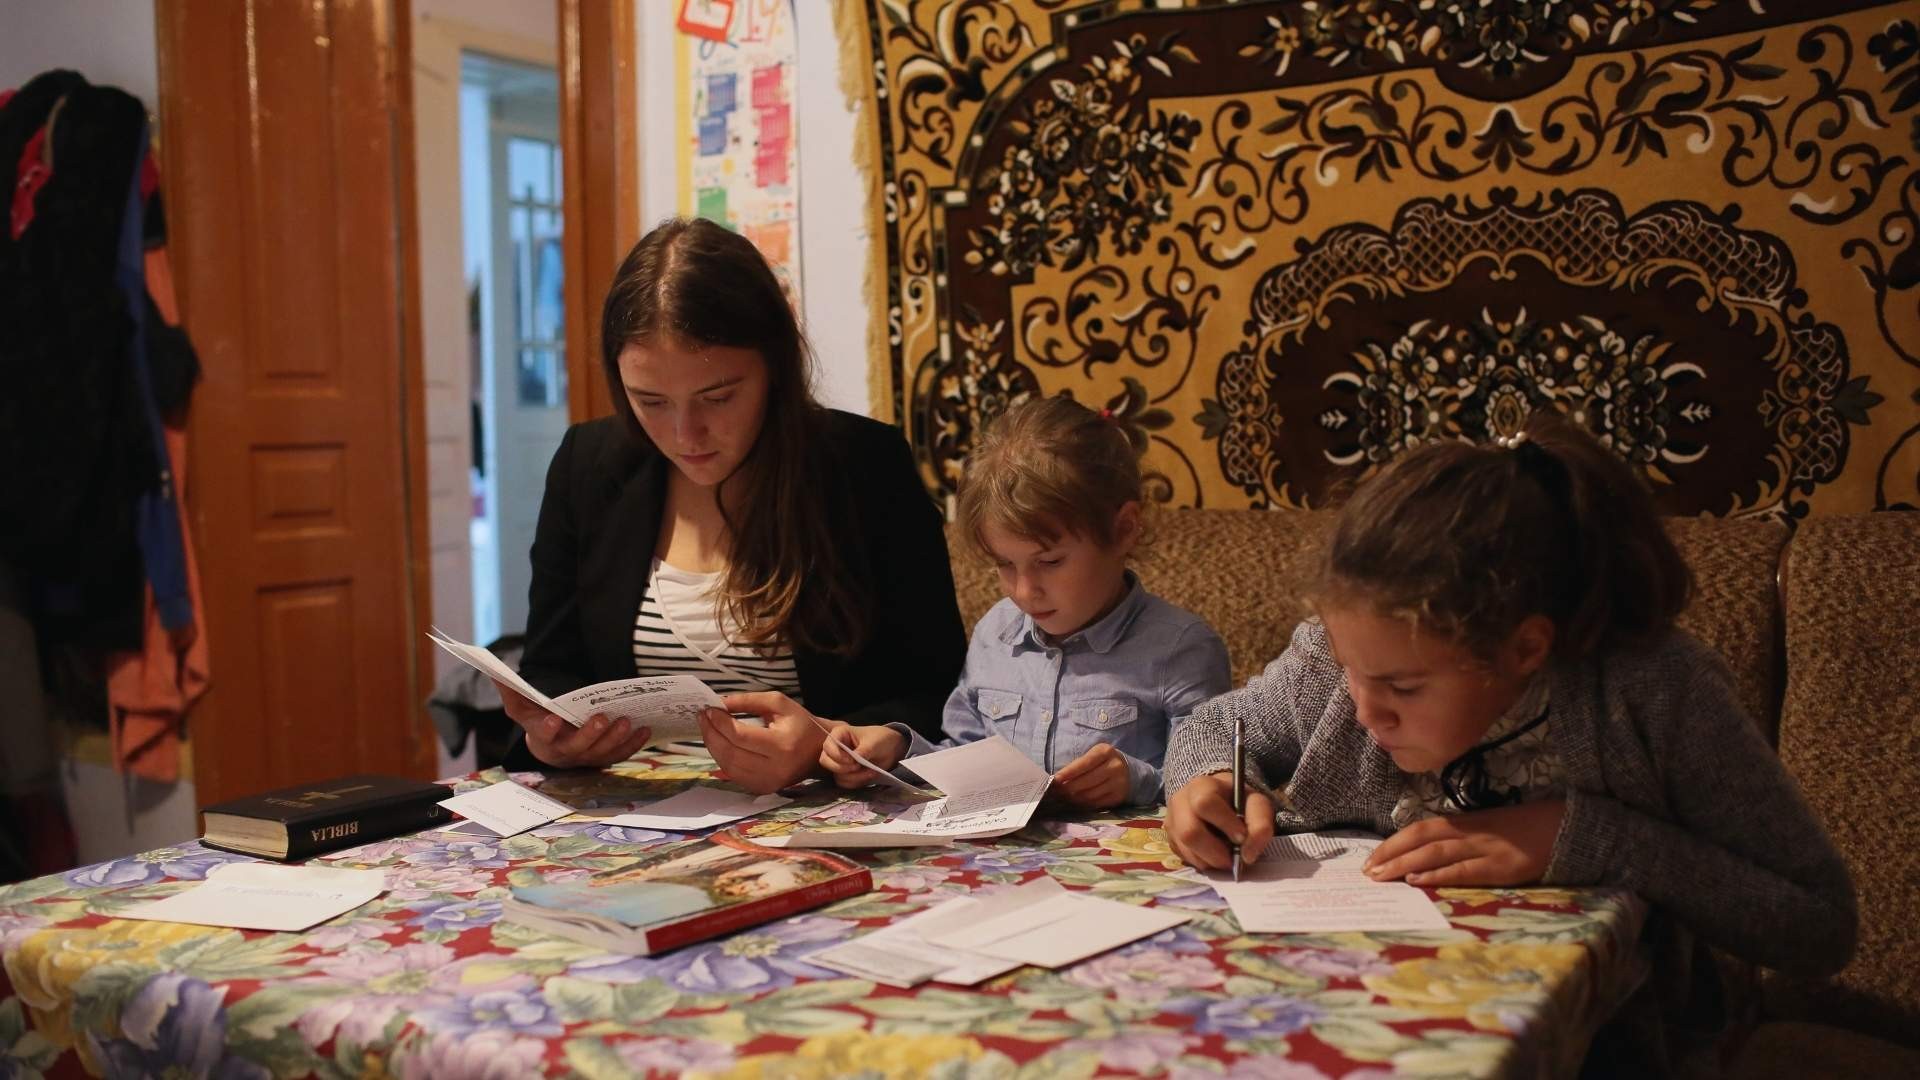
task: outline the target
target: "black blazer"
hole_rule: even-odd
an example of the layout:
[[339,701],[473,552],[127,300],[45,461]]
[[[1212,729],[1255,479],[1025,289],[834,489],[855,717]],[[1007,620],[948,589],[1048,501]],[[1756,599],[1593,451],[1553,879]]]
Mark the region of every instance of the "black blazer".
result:
[[[873,602],[866,645],[855,655],[831,655],[796,649],[795,661],[806,707],[818,716],[860,724],[902,723],[937,740],[944,703],[957,683],[967,649],[939,514],[925,492],[904,439],[890,424],[831,410],[815,466],[837,481],[827,507],[856,572],[863,573]],[[531,552],[532,574],[522,677],[551,697],[587,684],[634,676],[633,630],[661,523],[670,464],[658,450],[632,437],[618,416],[576,424],[567,431],[550,465]],[[521,740],[508,762],[517,767],[539,767]]]

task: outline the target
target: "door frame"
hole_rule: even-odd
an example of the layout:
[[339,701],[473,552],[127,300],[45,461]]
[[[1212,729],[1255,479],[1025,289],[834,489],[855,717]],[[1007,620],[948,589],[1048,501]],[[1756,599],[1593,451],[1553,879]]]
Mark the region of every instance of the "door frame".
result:
[[561,130],[564,176],[566,334],[570,417],[576,422],[610,414],[612,408],[600,363],[599,318],[602,300],[622,258],[639,237],[640,202],[638,141],[637,48],[634,0],[558,0]]

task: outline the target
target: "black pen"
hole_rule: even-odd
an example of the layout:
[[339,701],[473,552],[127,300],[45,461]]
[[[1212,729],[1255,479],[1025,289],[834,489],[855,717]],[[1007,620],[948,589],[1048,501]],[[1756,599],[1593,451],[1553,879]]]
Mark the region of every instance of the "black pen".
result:
[[[1233,755],[1232,808],[1237,818],[1243,817],[1244,808],[1244,751],[1242,718],[1236,714],[1234,724]],[[1233,843],[1232,877],[1235,882],[1240,881],[1241,861],[1241,848],[1238,842]]]

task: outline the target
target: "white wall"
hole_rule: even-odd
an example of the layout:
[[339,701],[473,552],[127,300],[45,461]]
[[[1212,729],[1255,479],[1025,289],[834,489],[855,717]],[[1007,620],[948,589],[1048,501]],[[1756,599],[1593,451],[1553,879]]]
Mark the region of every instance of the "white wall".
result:
[[[866,243],[865,185],[852,172],[855,117],[840,90],[838,53],[830,5],[804,0],[797,5],[796,133],[798,152],[802,318],[819,360],[818,393],[824,404],[864,414],[873,413],[868,391],[867,330],[869,317],[863,290]],[[639,150],[641,157],[642,229],[677,212],[674,17],[678,5],[652,0],[635,0],[639,38]]]
[[557,4],[552,0],[411,0],[414,19],[447,19],[541,43],[549,50],[557,49],[558,27]]
[[0,85],[0,89],[15,88],[45,70],[62,67],[75,70],[94,83],[119,87],[140,98],[153,111],[157,106],[157,72],[153,0],[0,0]]

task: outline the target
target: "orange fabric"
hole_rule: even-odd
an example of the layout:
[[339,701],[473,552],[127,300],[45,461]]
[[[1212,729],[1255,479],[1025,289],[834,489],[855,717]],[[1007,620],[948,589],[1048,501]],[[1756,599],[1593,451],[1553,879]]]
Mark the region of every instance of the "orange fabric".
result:
[[[189,593],[196,619],[185,635],[171,635],[161,623],[150,586],[146,589],[144,604],[144,645],[141,651],[116,653],[109,659],[107,679],[115,769],[160,782],[175,782],[180,776],[180,748],[187,713],[209,684],[208,648],[204,628],[204,605],[190,528],[186,513],[187,447],[184,427],[167,426],[164,433],[174,481],[183,540]],[[146,253],[147,288],[160,314],[170,325],[179,322],[172,280],[164,249]],[[176,638],[190,635],[183,649]]]

